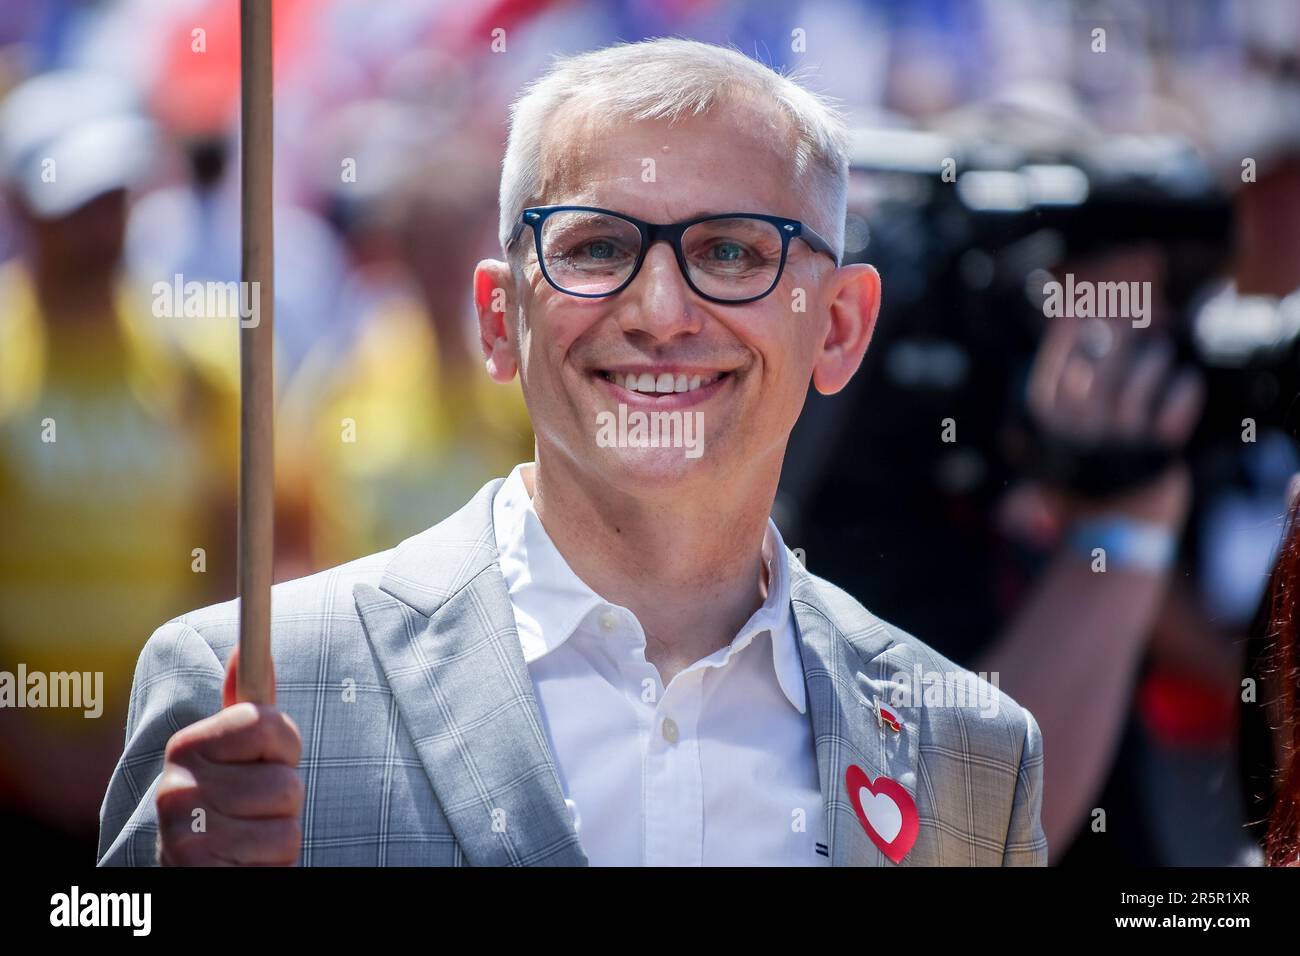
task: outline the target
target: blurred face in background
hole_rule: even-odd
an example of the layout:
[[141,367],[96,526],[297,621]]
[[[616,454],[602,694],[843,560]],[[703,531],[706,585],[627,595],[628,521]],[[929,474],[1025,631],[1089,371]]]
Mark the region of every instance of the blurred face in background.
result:
[[64,216],[47,219],[28,217],[28,226],[31,231],[33,252],[36,260],[47,274],[66,275],[69,281],[84,281],[88,277],[115,270],[122,253],[127,215],[127,194],[125,189],[118,189],[100,195]]
[[[508,381],[517,367],[537,438],[540,459],[563,456],[566,470],[632,493],[658,488],[714,485],[756,465],[779,469],[787,438],[801,410],[811,377],[827,393],[840,389],[861,360],[878,299],[878,277],[867,265],[836,270],[831,258],[794,238],[779,283],[766,297],[746,304],[717,304],[696,295],[683,278],[670,243],[654,243],[631,284],[615,295],[584,300],[549,286],[538,263],[531,229],[524,231],[511,248],[511,264],[483,263],[475,284],[481,319],[491,282],[509,292],[504,342],[483,336],[494,378]],[[544,192],[533,205],[595,206],[654,223],[672,223],[710,214],[737,212],[777,215],[801,220],[823,236],[833,234],[829,213],[799,201],[790,161],[792,138],[782,119],[750,105],[731,103],[677,122],[602,123],[592,112],[570,104],[555,120],[544,153]],[[702,454],[689,458],[681,447],[601,447],[597,440],[597,419],[603,411],[618,416],[620,403],[630,412],[682,412],[702,424]],[[664,394],[630,390],[622,383],[629,374],[700,378],[699,389]]]

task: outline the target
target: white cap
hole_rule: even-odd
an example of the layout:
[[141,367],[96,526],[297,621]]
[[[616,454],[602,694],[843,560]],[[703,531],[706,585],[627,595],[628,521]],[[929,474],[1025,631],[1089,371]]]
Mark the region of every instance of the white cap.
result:
[[44,73],[16,87],[0,106],[0,167],[5,179],[18,189],[35,216],[52,219],[68,214],[103,193],[137,184],[148,171],[155,148],[154,125],[138,111],[136,99],[125,81],[111,75],[69,70]]

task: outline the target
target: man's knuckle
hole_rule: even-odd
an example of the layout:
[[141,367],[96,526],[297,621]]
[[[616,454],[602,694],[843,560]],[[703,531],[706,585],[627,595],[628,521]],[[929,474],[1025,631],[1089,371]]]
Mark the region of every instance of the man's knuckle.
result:
[[188,727],[177,732],[170,737],[164,749],[164,762],[169,763],[181,763],[191,758],[195,750],[196,739],[192,730]]
[[201,793],[201,787],[192,775],[185,773],[178,773],[173,770],[164,772],[159,782],[155,797],[155,802],[160,812],[172,813],[191,809],[196,804]]

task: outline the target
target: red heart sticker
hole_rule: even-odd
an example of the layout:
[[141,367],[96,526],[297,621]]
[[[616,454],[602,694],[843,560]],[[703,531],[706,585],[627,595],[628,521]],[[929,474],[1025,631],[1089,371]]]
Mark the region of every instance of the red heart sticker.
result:
[[899,863],[915,843],[919,829],[918,813],[913,799],[899,783],[882,775],[873,782],[861,768],[850,764],[846,772],[846,786],[850,801],[866,833],[883,854],[895,863]]

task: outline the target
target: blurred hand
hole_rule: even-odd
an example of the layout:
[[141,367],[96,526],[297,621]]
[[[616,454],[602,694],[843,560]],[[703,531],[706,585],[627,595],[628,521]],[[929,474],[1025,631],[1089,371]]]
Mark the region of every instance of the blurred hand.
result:
[[1137,334],[1147,332],[1115,320],[1062,318],[1053,320],[1041,344],[1029,377],[1028,400],[1030,411],[1045,429],[1083,442],[1109,439],[1150,440],[1178,450],[1185,444],[1197,422],[1204,402],[1204,387],[1199,371],[1193,368],[1172,369],[1174,350],[1166,338]]
[[[1028,384],[1028,408],[1040,427],[1059,437],[1081,443],[1120,441],[1156,443],[1173,451],[1182,450],[1198,422],[1204,404],[1204,384],[1199,371],[1192,367],[1174,368],[1174,350],[1170,342],[1156,333],[1114,320],[1061,318],[1052,321],[1036,356]],[[1162,525],[1174,531],[1182,527],[1190,500],[1190,479],[1185,465],[1179,460],[1146,484],[1103,500],[1089,499],[1064,489],[1036,487],[1029,493],[1039,497],[1037,504],[1015,501],[1012,508],[1044,507],[1057,529],[1091,514],[1119,515]]]
[[164,865],[228,866],[233,865],[292,865],[297,859],[301,843],[301,818],[305,789],[295,769],[303,748],[298,728],[288,716],[274,707],[235,702],[236,648],[228,664],[223,691],[223,711],[181,729],[169,739],[156,799],[159,821],[159,861]]

